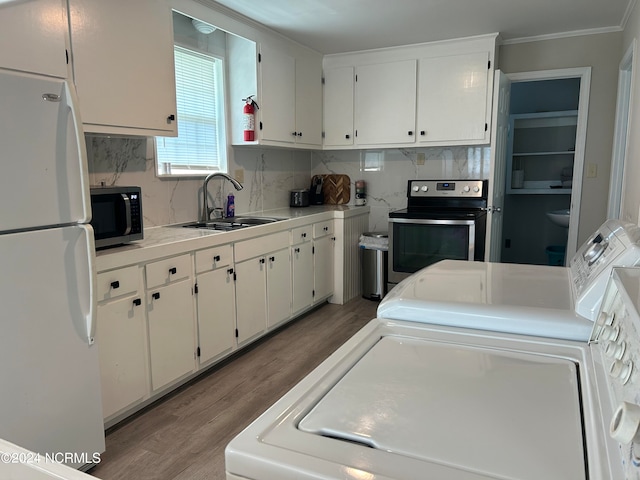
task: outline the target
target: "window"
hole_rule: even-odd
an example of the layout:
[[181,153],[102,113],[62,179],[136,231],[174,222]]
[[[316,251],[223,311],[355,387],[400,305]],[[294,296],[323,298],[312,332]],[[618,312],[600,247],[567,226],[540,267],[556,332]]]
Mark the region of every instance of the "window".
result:
[[178,127],[178,137],[156,137],[156,151],[157,171],[159,176],[174,175],[201,175],[219,171],[227,172],[223,77],[223,60],[214,56],[176,45],[174,49],[176,84]]

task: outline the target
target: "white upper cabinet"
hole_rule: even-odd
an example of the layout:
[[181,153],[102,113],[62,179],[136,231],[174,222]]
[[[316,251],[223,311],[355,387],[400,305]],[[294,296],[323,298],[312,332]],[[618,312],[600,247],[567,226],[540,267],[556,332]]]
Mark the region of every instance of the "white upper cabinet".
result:
[[322,144],[322,63],[319,57],[312,56],[301,56],[296,59],[295,77],[296,81],[295,96],[296,144],[307,145],[318,147]]
[[396,62],[390,62],[356,67],[355,116],[356,140],[359,145],[372,145],[414,143],[415,139],[416,89],[416,60],[411,60]]
[[488,100],[488,87],[490,70],[489,61],[489,52],[484,52],[419,59],[418,90],[417,138],[420,143],[445,142],[469,142],[483,143],[489,141],[488,118],[490,104]]
[[322,87],[321,83],[322,73],[321,57],[309,54],[296,57],[268,45],[262,45],[259,64],[261,93],[257,101],[259,108],[257,112],[257,134],[258,142],[273,145],[294,146],[302,148],[319,148],[322,142]]
[[260,77],[262,93],[258,101],[259,107],[258,113],[259,119],[259,139],[287,143],[295,143],[296,139],[295,110],[295,58],[275,49],[262,45],[260,59]]
[[73,62],[73,69],[85,131],[100,133],[177,136],[172,20],[171,8],[164,0],[137,0],[133,2],[125,0],[69,0]]
[[354,92],[355,70],[352,66],[329,68],[324,71],[324,145],[328,147],[337,146],[353,146],[354,138]]
[[68,26],[66,6],[66,0],[30,0],[29,1],[11,2],[2,6],[0,17],[0,68],[6,68],[48,75],[63,78],[67,78],[67,52]]
[[481,145],[490,143],[490,118],[493,84],[491,80],[495,66],[496,34],[383,49],[324,56],[323,64],[325,80],[323,105],[324,109],[324,148],[348,148],[463,145]]

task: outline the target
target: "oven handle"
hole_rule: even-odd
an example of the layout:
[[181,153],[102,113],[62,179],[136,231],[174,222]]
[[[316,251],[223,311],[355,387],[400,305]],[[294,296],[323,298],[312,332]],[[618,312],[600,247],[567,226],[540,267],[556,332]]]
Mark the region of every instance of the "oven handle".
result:
[[394,223],[412,224],[425,225],[473,225],[477,222],[475,219],[469,220],[463,220],[441,219],[420,219],[398,218],[389,218],[389,222]]

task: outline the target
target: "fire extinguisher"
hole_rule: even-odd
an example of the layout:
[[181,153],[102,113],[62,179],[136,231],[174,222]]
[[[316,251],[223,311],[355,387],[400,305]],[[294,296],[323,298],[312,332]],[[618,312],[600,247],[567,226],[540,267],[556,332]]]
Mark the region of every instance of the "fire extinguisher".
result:
[[246,98],[242,99],[245,103],[243,110],[244,122],[244,141],[255,141],[255,110],[260,108],[253,99],[253,95],[251,95]]

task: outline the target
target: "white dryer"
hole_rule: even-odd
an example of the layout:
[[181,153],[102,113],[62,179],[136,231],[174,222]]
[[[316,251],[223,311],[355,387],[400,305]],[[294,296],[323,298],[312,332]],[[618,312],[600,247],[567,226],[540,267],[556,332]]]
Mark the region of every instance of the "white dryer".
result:
[[378,306],[377,316],[381,318],[429,322],[444,325],[584,341],[588,339],[607,282],[613,266],[634,266],[640,264],[640,229],[637,225],[609,219],[585,242],[571,260],[569,267],[561,267],[445,260],[420,270],[394,287]]
[[[594,327],[592,343],[439,326],[428,323],[374,319],[241,433],[226,448],[227,480],[371,479],[484,480],[494,479],[545,480],[638,478],[638,435],[640,392],[640,376],[634,366],[640,363],[640,321],[637,310],[640,282],[640,270],[616,272],[606,294],[606,310]],[[603,335],[608,338],[606,348],[600,342]],[[614,341],[610,331],[618,331]]]

